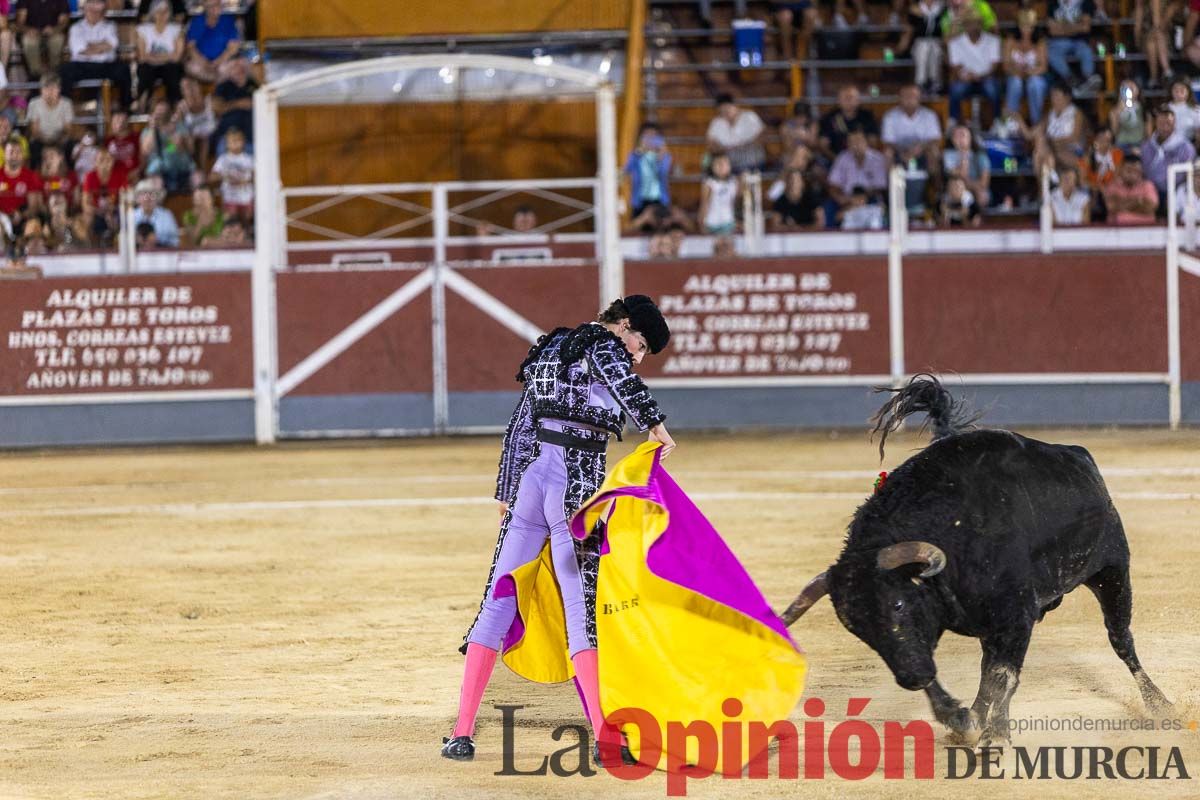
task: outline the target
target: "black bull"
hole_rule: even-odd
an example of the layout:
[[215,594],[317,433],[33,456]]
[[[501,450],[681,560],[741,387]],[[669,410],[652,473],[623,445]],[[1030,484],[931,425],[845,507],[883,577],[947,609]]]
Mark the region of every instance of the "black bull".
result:
[[[1140,665],[1130,629],[1132,597],[1129,575],[1129,550],[1122,524],[1092,456],[1082,447],[1044,443],[1002,430],[973,430],[936,379],[918,376],[882,409],[876,419],[884,438],[910,413],[925,411],[937,439],[891,473],[880,489],[856,511],[838,561],[812,580],[781,617],[790,626],[818,599],[828,593],[841,623],[882,657],[903,689],[926,691],[938,721],[969,740],[982,733],[983,743],[1008,739],[1008,707],[1017,685],[1034,625],[1077,587],[1085,584],[1099,600],[1112,648],[1132,672],[1147,708],[1157,712],[1171,706]],[[971,709],[964,708],[938,683],[933,653],[945,631],[980,639],[983,653],[979,691]]]

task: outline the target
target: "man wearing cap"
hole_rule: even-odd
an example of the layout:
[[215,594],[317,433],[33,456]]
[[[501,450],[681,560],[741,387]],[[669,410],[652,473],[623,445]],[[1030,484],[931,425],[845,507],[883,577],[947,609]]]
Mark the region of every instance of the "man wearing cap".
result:
[[564,612],[566,646],[594,733],[611,741],[615,734],[604,725],[599,700],[595,597],[599,560],[599,534],[575,541],[568,530],[568,520],[599,487],[605,478],[606,448],[610,433],[620,437],[627,418],[661,445],[663,459],[675,448],[659,407],[633,369],[648,354],[658,354],[667,344],[671,334],[661,313],[649,296],[633,295],[611,303],[594,321],[574,328],[560,327],[538,339],[516,375],[525,388],[504,436],[495,498],[500,502],[501,525],[498,542],[479,611],[459,650],[467,656],[457,721],[452,734],[443,741],[442,756],[456,760],[473,759],[475,716],[499,652],[514,643],[516,634],[537,623],[537,619],[518,619],[515,596],[497,589],[513,571],[538,559],[547,541]]

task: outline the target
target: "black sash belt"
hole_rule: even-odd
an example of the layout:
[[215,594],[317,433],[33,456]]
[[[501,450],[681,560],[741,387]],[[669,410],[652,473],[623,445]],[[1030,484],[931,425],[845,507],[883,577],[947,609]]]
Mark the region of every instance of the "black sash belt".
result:
[[599,453],[606,452],[607,440],[587,439],[563,432],[539,427],[536,432],[536,437],[539,441],[570,448]]

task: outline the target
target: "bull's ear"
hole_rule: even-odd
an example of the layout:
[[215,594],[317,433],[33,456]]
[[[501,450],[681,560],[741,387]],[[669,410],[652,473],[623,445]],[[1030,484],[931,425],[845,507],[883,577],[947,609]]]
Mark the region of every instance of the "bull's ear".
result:
[[822,597],[828,594],[828,571],[824,571],[812,579],[789,606],[780,617],[787,626],[791,625]]
[[939,547],[924,541],[914,540],[897,543],[881,549],[877,556],[877,565],[880,569],[891,570],[910,564],[920,564],[924,566],[920,574],[920,578],[928,578],[941,572],[946,564],[946,555]]

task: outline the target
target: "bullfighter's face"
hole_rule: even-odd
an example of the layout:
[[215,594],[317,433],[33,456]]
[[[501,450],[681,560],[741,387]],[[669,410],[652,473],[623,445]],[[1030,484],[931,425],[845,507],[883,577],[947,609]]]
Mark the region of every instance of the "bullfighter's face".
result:
[[892,570],[879,569],[874,551],[860,555],[845,556],[829,569],[830,596],[839,620],[847,629],[879,654],[892,671],[898,684],[908,690],[923,689],[937,677],[933,654],[939,634],[936,604],[930,589],[919,582],[920,565],[910,565]]

